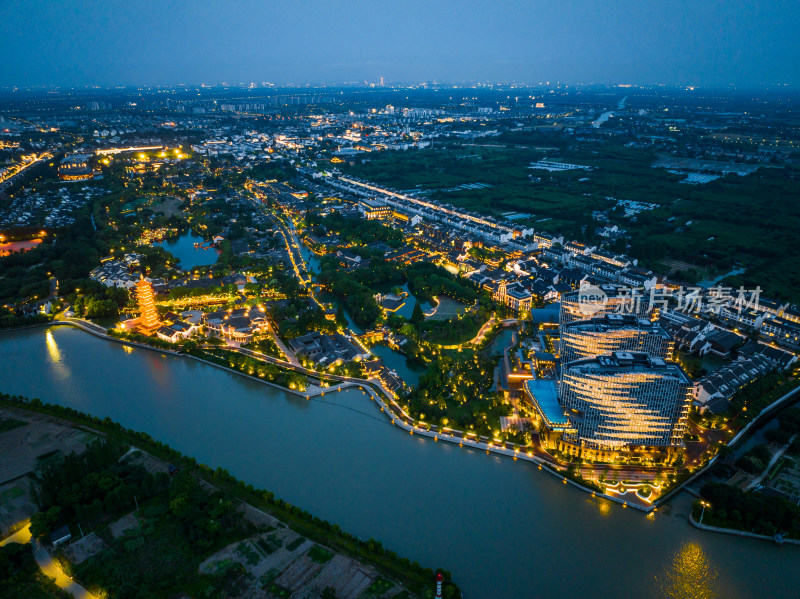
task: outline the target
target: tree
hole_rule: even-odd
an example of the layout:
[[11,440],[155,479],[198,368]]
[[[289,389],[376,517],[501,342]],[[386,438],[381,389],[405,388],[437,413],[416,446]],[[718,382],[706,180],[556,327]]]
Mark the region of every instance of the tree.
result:
[[36,512],[31,518],[31,523],[30,530],[32,535],[36,538],[41,538],[53,530],[61,521],[61,508],[57,506],[52,506],[45,512]]
[[344,310],[341,304],[338,304],[335,318],[335,322],[342,327],[347,327],[347,321],[345,315]]
[[410,321],[413,324],[417,325],[423,322],[425,318],[425,316],[420,305],[418,301],[415,301],[415,304],[412,313]]

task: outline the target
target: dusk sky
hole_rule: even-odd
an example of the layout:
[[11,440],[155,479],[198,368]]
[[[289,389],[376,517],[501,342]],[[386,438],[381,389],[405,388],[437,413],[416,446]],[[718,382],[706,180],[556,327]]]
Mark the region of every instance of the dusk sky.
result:
[[800,2],[793,0],[670,0],[595,1],[591,0],[421,1],[170,1],[156,0],[41,2],[0,0],[0,86],[162,85],[228,82],[331,83],[384,79],[388,82],[463,81],[676,84],[756,86],[766,84],[800,85]]

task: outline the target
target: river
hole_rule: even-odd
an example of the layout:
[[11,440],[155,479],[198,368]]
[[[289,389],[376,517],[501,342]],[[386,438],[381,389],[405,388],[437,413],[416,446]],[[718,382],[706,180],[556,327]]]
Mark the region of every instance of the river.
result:
[[468,598],[659,597],[742,598],[749,597],[796,597],[800,576],[799,548],[696,531],[685,520],[691,501],[683,496],[651,517],[589,496],[526,464],[412,436],[391,425],[361,391],[349,390],[308,401],[219,369],[187,359],[123,346],[68,327],[0,333],[0,388],[6,393],[27,395],[113,419],[130,428],[141,430],[212,467],[223,466],[231,473],[361,537],[373,537],[404,556],[428,566],[448,568]]

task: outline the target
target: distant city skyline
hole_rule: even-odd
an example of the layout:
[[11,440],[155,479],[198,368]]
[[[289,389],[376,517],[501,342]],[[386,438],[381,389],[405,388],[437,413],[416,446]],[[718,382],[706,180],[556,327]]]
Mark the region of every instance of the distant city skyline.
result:
[[764,5],[738,0],[698,2],[682,0],[667,3],[579,0],[548,2],[508,0],[492,3],[442,1],[434,4],[413,0],[406,2],[291,3],[235,2],[156,2],[147,0],[113,3],[86,1],[41,3],[5,2],[0,30],[0,87],[158,85],[269,82],[275,84],[331,84],[360,81],[465,83],[471,81],[584,84],[650,84],[747,87],[782,84],[800,87],[800,49],[795,34],[800,25],[800,2],[776,1]]

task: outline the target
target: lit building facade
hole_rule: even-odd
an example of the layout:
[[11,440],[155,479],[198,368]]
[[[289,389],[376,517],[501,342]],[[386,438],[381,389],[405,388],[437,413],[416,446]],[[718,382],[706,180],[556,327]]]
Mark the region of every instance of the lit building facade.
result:
[[652,317],[648,295],[643,295],[641,290],[635,291],[630,288],[619,288],[615,286],[603,286],[598,288],[592,288],[600,294],[600,298],[582,288],[575,291],[565,293],[561,296],[560,321],[561,326],[576,321],[602,317],[608,314],[630,314],[642,318]]
[[58,167],[58,175],[61,180],[70,181],[80,181],[92,179],[94,176],[94,172],[88,163],[89,155],[83,154],[75,154],[75,155],[64,157]]
[[510,283],[504,280],[500,282],[494,295],[495,299],[513,310],[517,312],[530,311],[532,307],[533,299],[531,292],[523,287],[521,283],[515,282]]
[[575,321],[560,326],[560,357],[563,363],[610,354],[617,351],[640,352],[648,353],[652,357],[671,359],[673,350],[673,342],[671,336],[658,324],[631,314],[624,315],[614,313],[598,318]]
[[560,451],[594,461],[613,460],[620,452],[630,457],[639,454],[652,456],[656,451],[666,455],[666,460],[674,457],[683,446],[682,438],[687,426],[688,413],[692,398],[691,381],[680,367],[644,353],[616,352],[610,355],[570,362],[562,366],[559,382],[559,401],[565,410],[574,431],[565,432],[558,445]]
[[382,220],[390,218],[392,214],[392,209],[388,206],[375,201],[374,200],[364,199],[359,202],[359,209],[367,220],[373,220],[378,219]]

